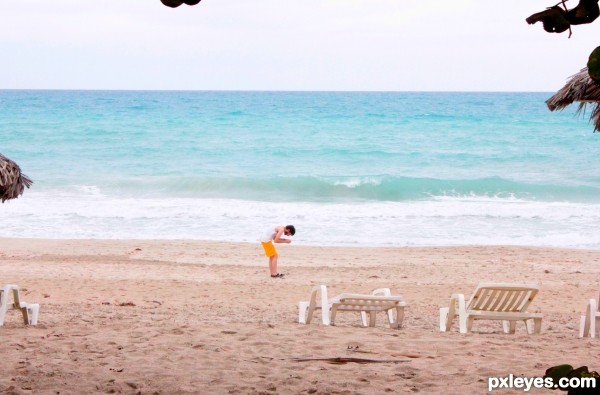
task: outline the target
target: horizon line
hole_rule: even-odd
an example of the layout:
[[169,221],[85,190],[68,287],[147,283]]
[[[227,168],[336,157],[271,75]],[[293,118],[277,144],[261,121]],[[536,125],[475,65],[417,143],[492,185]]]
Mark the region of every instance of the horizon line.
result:
[[198,93],[202,92],[245,93],[538,93],[553,94],[556,92],[539,90],[529,91],[507,90],[506,91],[496,90],[396,90],[299,90],[273,89],[275,90],[267,89],[120,89],[74,88],[0,88],[0,92],[5,91],[52,91],[75,92],[181,92]]

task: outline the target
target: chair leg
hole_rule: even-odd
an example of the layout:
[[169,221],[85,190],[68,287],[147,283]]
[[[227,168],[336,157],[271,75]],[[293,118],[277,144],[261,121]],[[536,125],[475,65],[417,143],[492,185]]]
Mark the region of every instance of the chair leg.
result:
[[593,339],[596,335],[597,321],[596,317],[597,311],[597,303],[595,299],[589,299],[588,303],[586,307],[584,315],[581,316],[580,321],[580,337],[585,337],[589,336]]
[[369,326],[371,327],[375,327],[376,323],[376,311],[370,311],[369,314]]
[[30,305],[31,311],[31,320],[30,325],[37,325],[38,321],[40,306],[39,304],[32,304]]
[[[593,322],[594,333],[594,337],[599,334],[595,331],[598,331],[600,328],[600,316],[595,314],[593,319],[591,319],[591,322]],[[591,325],[590,325],[591,327],[593,326]]]
[[[18,296],[19,288],[17,285],[11,284],[6,284],[0,291],[0,326],[2,326],[4,322],[7,312],[11,308],[17,308],[16,304],[19,300],[19,294]],[[13,297],[13,302],[9,303],[11,292],[12,290]]]
[[455,294],[450,298],[449,308],[440,308],[440,331],[443,332],[448,331],[451,329],[454,318],[457,314],[458,309],[458,313],[459,329],[460,333],[467,333],[467,317],[464,300],[464,295],[460,294]]
[[439,328],[440,332],[445,332],[449,329],[447,325],[449,310],[449,308],[443,308],[445,307],[441,308],[440,307],[439,314],[440,312],[439,321]]
[[23,318],[24,325],[29,325],[30,323],[29,309],[29,305],[26,303],[21,303],[21,307],[18,309],[21,311]]
[[336,306],[335,302],[331,308],[329,320],[327,324],[324,323],[324,325],[331,325],[334,326],[335,324],[335,320],[337,312],[337,304]]
[[587,315],[581,315],[580,320],[580,325],[579,336],[580,338],[587,337],[589,333],[589,322],[587,322]]
[[[5,284],[0,291],[0,326],[2,326],[4,322],[7,312],[11,308],[16,308],[15,303],[18,303],[19,299],[19,287],[14,284]],[[11,303],[9,302],[11,293],[12,290],[13,302]]]
[[311,302],[309,302],[309,306],[308,307],[305,322],[306,320],[306,324],[310,324],[312,320],[314,313],[316,309],[316,305]]
[[361,311],[360,313],[361,317],[361,323],[363,327],[367,327],[368,326],[367,317],[367,313],[365,311]]
[[[324,325],[329,325],[329,306],[327,296],[327,290],[325,285],[320,285],[312,288],[311,293],[310,302],[299,302],[299,322],[302,323],[310,324],[315,310],[321,310],[322,321]],[[322,305],[318,306],[317,301],[317,295],[320,294],[321,300],[321,304]],[[306,312],[304,315],[302,312],[305,303],[308,303]]]
[[469,316],[468,318],[467,316],[466,328],[466,332],[461,332],[463,333],[467,333],[472,331],[472,327],[474,322],[474,318],[473,316]]
[[457,306],[458,310],[459,327],[460,333],[468,333],[468,332],[472,326],[472,319],[469,325],[467,324],[468,316],[466,309],[465,299],[463,294],[454,294],[451,299],[455,301],[455,306]]
[[516,328],[516,321],[509,321],[509,334],[515,334]]
[[404,314],[404,307],[396,307],[396,315],[395,326],[394,324],[393,328],[401,328],[403,324]]
[[527,333],[531,335],[532,334],[539,334],[541,331],[542,318],[532,318],[530,319],[524,320],[526,327]]
[[8,307],[8,303],[7,298],[8,300],[8,294],[4,290],[0,290],[0,326],[2,326],[4,322],[6,314]]
[[395,309],[391,309],[386,312],[388,318],[388,322],[390,326],[390,328],[395,329],[399,328],[398,327],[398,319],[400,315],[399,308],[395,308],[396,312],[395,314],[396,318],[394,320],[394,315],[393,310]]
[[536,334],[537,334],[541,333],[542,319],[543,318],[534,318],[534,329],[533,333]]
[[[388,319],[389,324],[390,322],[390,326],[393,322],[397,322],[398,313],[397,315],[396,313],[396,319],[394,319],[394,309],[390,309],[386,312]],[[400,309],[396,308],[396,312],[397,311]]]
[[302,324],[306,324],[306,313],[308,309],[309,305],[309,301],[303,301],[299,302],[299,313],[298,322]]
[[597,333],[596,332],[598,328],[596,327],[597,321],[596,317],[597,311],[597,304],[595,299],[590,299],[587,314],[589,321],[589,333],[591,338],[595,338]]
[[[503,332],[506,334],[515,334],[516,330],[516,321],[508,320],[503,320],[502,323]],[[524,322],[526,327],[526,331],[530,334],[532,329],[531,329],[529,324],[527,320],[522,321]]]
[[321,309],[322,321],[323,325],[330,325],[330,306],[328,302],[328,296],[327,289],[325,285],[321,285],[316,287],[314,287],[318,289],[321,296]]

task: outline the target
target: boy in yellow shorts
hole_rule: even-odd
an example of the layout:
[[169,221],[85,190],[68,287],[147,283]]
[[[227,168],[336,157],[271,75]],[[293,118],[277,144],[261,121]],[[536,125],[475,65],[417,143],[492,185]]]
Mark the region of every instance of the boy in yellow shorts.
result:
[[268,229],[261,238],[261,243],[265,252],[265,254],[269,259],[269,267],[272,278],[282,278],[285,274],[277,272],[277,265],[278,255],[273,243],[291,243],[292,240],[281,236],[293,236],[295,233],[295,227],[292,225],[286,225]]

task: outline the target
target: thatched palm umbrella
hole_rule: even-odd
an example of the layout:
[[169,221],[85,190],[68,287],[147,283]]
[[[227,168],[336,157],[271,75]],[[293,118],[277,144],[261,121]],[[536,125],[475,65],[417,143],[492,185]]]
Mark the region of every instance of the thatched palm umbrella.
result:
[[167,6],[172,8],[176,8],[184,3],[188,5],[194,5],[198,4],[201,0],[161,0],[162,3]]
[[586,67],[576,74],[570,77],[567,84],[545,102],[551,111],[563,109],[574,102],[579,102],[579,106],[577,112],[585,111],[586,105],[589,104],[593,106],[590,118],[594,123],[595,131],[600,130],[600,85],[592,80],[588,73],[588,69]]
[[3,204],[6,200],[18,198],[23,192],[25,187],[29,188],[33,182],[28,177],[21,173],[20,167],[13,161],[0,154],[0,198]]

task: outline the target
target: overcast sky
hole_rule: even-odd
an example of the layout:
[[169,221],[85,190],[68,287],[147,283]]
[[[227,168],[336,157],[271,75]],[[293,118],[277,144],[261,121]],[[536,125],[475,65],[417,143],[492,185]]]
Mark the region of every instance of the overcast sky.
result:
[[[573,36],[546,33],[540,23],[528,25],[524,18],[555,4],[557,0],[205,0],[195,6],[166,7],[158,0],[0,0],[0,88],[35,89],[292,90],[456,91],[557,91],[568,77],[584,67],[590,52],[600,44],[600,19],[589,25],[573,26]],[[566,3],[572,8],[578,1],[571,0]]]

